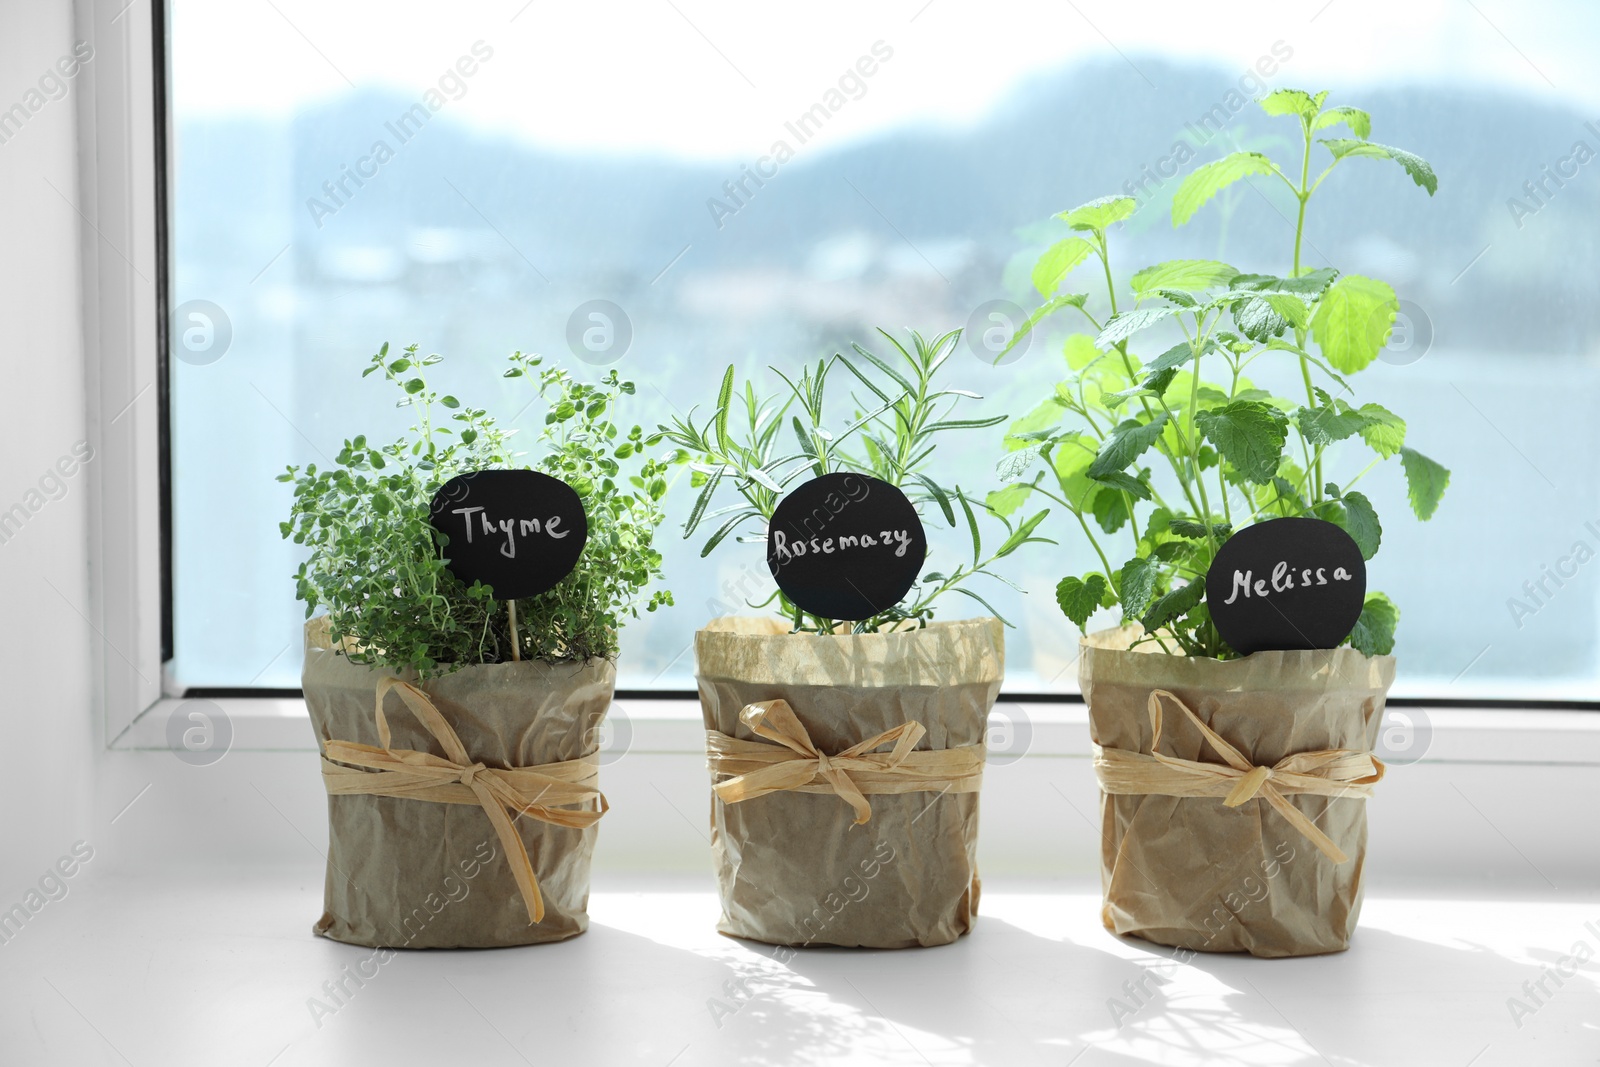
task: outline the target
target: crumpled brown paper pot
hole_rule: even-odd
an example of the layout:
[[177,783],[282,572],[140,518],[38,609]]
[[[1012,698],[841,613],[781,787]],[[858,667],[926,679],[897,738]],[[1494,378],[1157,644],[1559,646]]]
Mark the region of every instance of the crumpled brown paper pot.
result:
[[[727,617],[714,620],[696,634],[697,675],[716,791],[743,798],[731,803],[714,793],[711,814],[712,848],[722,902],[721,933],[777,944],[892,948],[949,943],[973,928],[981,889],[975,859],[986,718],[999,693],[1004,667],[1003,630],[996,618],[932,624],[923,629],[873,634],[789,634],[786,622],[770,618]],[[871,753],[845,754],[879,735],[888,735]],[[774,791],[741,789],[744,783],[783,781]],[[863,802],[871,816],[859,823]]]
[[[1080,677],[1101,777],[1103,922],[1110,931],[1192,951],[1244,951],[1263,957],[1310,955],[1346,949],[1359,916],[1367,832],[1365,799],[1384,770],[1371,755],[1396,667],[1393,657],[1368,657],[1352,649],[1260,652],[1231,662],[1168,655],[1148,644],[1129,650],[1136,629],[1092,633],[1081,642]],[[1167,762],[1151,758],[1155,719],[1161,726],[1158,752]],[[1233,750],[1233,766],[1218,748]]]
[[[599,725],[612,700],[615,665],[601,658],[582,663],[517,662],[467,667],[427,682],[351,662],[329,646],[324,620],[308,622],[303,688],[323,754],[367,751],[367,765],[396,765],[384,752],[373,708],[381,681],[395,678],[415,684],[465,750],[467,765],[505,773],[502,780],[483,772],[458,773],[445,744],[418,719],[409,706],[418,693],[393,684],[384,704],[390,750],[430,754],[403,757],[380,786],[377,772],[337,761],[323,763],[330,792],[325,912],[313,932],[338,941],[372,947],[449,948],[512,946],[567,939],[586,930],[590,865],[602,802],[593,783]],[[508,831],[523,849],[508,849],[480,801],[484,794],[548,806],[547,815],[589,824],[584,827],[557,825],[507,808]],[[524,850],[543,918],[531,924],[532,903],[516,875]],[[363,787],[454,798],[453,802],[358,792]],[[547,768],[553,765],[558,781],[506,768]],[[427,764],[408,776],[405,761]],[[592,797],[598,802],[564,803],[573,797]],[[524,787],[519,799],[507,781]],[[364,770],[373,782],[355,776]]]

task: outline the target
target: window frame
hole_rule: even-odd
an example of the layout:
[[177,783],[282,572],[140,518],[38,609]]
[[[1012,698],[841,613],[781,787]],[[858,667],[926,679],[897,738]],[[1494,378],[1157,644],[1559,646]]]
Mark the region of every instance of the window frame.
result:
[[167,132],[165,4],[158,0],[129,4],[124,0],[93,0],[74,8],[75,34],[93,48],[93,62],[82,67],[77,105],[79,166],[81,285],[89,440],[97,460],[89,469],[90,624],[102,638],[95,687],[101,727],[110,746],[164,697],[163,665],[170,651],[170,530],[168,521],[167,392],[165,385],[166,309]]
[[[173,653],[172,504],[169,314],[172,124],[168,82],[171,42],[169,5],[163,0],[124,6],[125,0],[94,0],[78,9],[78,32],[95,46],[96,63],[86,70],[92,87],[80,105],[85,214],[91,228],[85,245],[84,298],[92,441],[99,457],[91,552],[100,583],[96,601],[97,620],[110,650],[101,669],[107,743],[113,747],[143,747],[155,737],[142,718],[177,706],[183,699],[214,699],[250,718],[253,701],[263,722],[278,723],[301,699],[300,689],[257,687],[178,687],[165,667]],[[1459,698],[1430,695],[1388,698],[1387,706],[1472,711],[1600,711],[1600,694],[1592,699]],[[1082,695],[1003,690],[1001,700],[1039,707],[1082,704]],[[686,702],[696,697],[689,689],[620,689],[617,699]],[[128,259],[153,280],[153,292],[134,290],[122,260],[105,246],[128,249]],[[136,391],[141,397],[126,411],[117,410]],[[1465,729],[1472,716],[1449,721]]]

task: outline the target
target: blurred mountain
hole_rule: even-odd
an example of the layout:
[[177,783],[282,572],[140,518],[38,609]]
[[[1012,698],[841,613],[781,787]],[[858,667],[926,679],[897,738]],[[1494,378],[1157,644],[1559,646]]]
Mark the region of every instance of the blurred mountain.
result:
[[[790,366],[873,336],[872,328],[942,330],[965,325],[977,306],[998,297],[1034,307],[1027,272],[1039,250],[1066,232],[1053,213],[1140,184],[1141,211],[1112,235],[1118,275],[1166,258],[1222,258],[1247,271],[1286,272],[1292,254],[1294,201],[1273,179],[1237,184],[1176,231],[1168,211],[1182,174],[1237,147],[1260,149],[1297,170],[1294,123],[1227,103],[1241,72],[1137,59],[1147,83],[1122,61],[1083,64],[1026,80],[977,122],[906,127],[830,148],[801,144],[775,175],[729,196],[755,158],[689,162],[648,153],[561,153],[456,122],[448,106],[422,123],[403,93],[356,90],[280,122],[215,118],[180,122],[176,162],[175,294],[217,301],[233,317],[234,349],[214,368],[183,368],[176,382],[177,532],[222,524],[239,554],[225,563],[179,554],[179,654],[193,684],[242,685],[294,637],[293,550],[272,538],[286,500],[263,489],[286,462],[319,461],[355,431],[384,436],[407,417],[356,372],[379,341],[416,342],[454,357],[438,369],[479,404],[517,412],[528,399],[498,377],[498,359],[512,347],[567,356],[570,316],[585,300],[613,300],[630,316],[634,341],[618,367],[642,384],[635,417],[647,425],[706,402],[720,367]],[[1600,163],[1586,162],[1559,187],[1545,176],[1581,140],[1600,152],[1600,135],[1571,109],[1504,93],[1417,84],[1331,96],[1374,114],[1373,139],[1422,154],[1440,176],[1433,200],[1390,160],[1348,160],[1312,202],[1303,262],[1385,278],[1433,324],[1435,356],[1414,368],[1378,367],[1363,378],[1363,392],[1407,412],[1420,441],[1459,472],[1452,500],[1425,533],[1413,533],[1396,488],[1376,574],[1407,608],[1401,639],[1408,668],[1448,678],[1490,640],[1477,672],[1527,676],[1531,655],[1550,676],[1591,676],[1599,622],[1592,595],[1566,596],[1541,618],[1546,637],[1484,636],[1567,519],[1552,520],[1543,501],[1519,502],[1487,548],[1478,516],[1507,509],[1507,491],[1544,491],[1504,442],[1558,423],[1567,428],[1550,466],[1600,448],[1582,417],[1600,393],[1589,363],[1600,349],[1600,301],[1595,300]],[[630,684],[686,684],[685,638],[748,560],[698,559],[698,547],[662,533],[679,607],[629,629]],[[1024,624],[1012,641],[1022,687],[1048,688],[1068,681],[1072,637],[1042,584],[1089,563],[1085,545],[1068,538],[1016,577],[1035,597],[999,590],[996,605]],[[1057,375],[1048,344],[1066,325],[1039,334],[1020,363],[998,368],[972,361],[963,372],[996,412],[1028,410]],[[993,456],[976,448],[948,456],[947,480],[987,484]],[[1507,572],[1469,587],[1453,581],[1476,544]],[[1502,401],[1493,434],[1461,400]],[[1564,381],[1565,422],[1548,413],[1548,376]],[[1179,146],[1192,155],[1176,178],[1150,179]],[[1570,507],[1595,505],[1592,478],[1575,475]],[[222,453],[213,442],[238,436],[236,410],[250,413],[242,445]],[[293,684],[292,654],[260,683]],[[1104,299],[1089,266],[1074,281]],[[1539,209],[1514,223],[1508,199]],[[690,494],[676,493],[670,508],[681,520]],[[1522,188],[1540,179],[1547,184],[1537,203]],[[1298,83],[1290,62],[1272,85]],[[1436,566],[1405,566],[1426,551]]]

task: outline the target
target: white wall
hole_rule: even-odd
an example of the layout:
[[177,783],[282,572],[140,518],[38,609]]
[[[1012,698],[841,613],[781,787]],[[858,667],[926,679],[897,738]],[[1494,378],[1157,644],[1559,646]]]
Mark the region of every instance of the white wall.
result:
[[[80,82],[63,79],[68,89],[61,99],[31,98],[43,104],[0,147],[0,395],[0,513],[18,504],[38,507],[0,547],[0,824],[0,901],[11,902],[77,839],[88,836],[91,760],[96,745],[93,691],[103,650],[92,628],[87,558],[89,474],[68,461],[62,489],[51,477],[56,465],[87,437],[80,277],[79,158],[77,140]],[[74,46],[73,8],[68,3],[7,0],[0,4],[0,112],[30,101],[28,94]]]

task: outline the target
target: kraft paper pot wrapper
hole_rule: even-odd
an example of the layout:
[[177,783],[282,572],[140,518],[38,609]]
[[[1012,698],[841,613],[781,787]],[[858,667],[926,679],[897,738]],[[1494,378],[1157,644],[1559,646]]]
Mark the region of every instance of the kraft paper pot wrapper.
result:
[[[372,947],[445,948],[500,947],[563,940],[586,931],[590,868],[597,827],[573,828],[511,814],[511,828],[526,850],[545,911],[536,925],[512,869],[514,861],[481,805],[373,795],[330,795],[325,911],[313,932],[338,941]],[[534,768],[588,757],[596,750],[599,725],[611,702],[615,681],[615,664],[598,658],[584,662],[529,661],[473,666],[417,684],[459,738],[471,761],[492,768]],[[326,756],[331,741],[380,746],[373,708],[380,681],[401,677],[393,671],[356,664],[329,645],[325,619],[308,622],[303,689],[319,744]],[[391,747],[447,756],[438,738],[423,727],[399,696],[390,694],[385,704]]]
[[[856,812],[837,792],[777,791],[731,804],[712,795],[712,847],[722,904],[719,932],[774,944],[891,948],[947,944],[973,928],[980,891],[976,859],[978,800],[987,717],[999,693],[1004,667],[1003,626],[994,618],[931,624],[923,629],[873,634],[789,634],[786,622],[768,618],[727,617],[714,620],[696,635],[697,677],[705,725],[713,747],[718,733],[745,742],[771,743],[740,720],[746,705],[784,700],[818,752],[834,757],[860,742],[915,721],[925,729],[911,756],[928,766],[948,757],[970,766],[958,788],[866,793],[871,819],[855,826]],[[735,776],[713,771],[714,785]]]
[[[1286,795],[1285,799],[1349,859],[1337,864],[1260,794],[1229,808],[1221,797],[1101,793],[1103,922],[1110,931],[1193,951],[1244,951],[1263,957],[1310,955],[1345,950],[1359,917],[1366,837],[1366,784],[1342,796]],[[1130,650],[1136,629],[1092,633],[1081,641],[1080,678],[1094,743],[1102,749],[1149,755],[1153,736],[1149,705],[1152,692],[1164,690],[1160,754],[1181,760],[1228,766],[1175,701],[1182,703],[1252,766],[1271,767],[1296,754],[1340,750],[1346,763],[1374,771],[1361,782],[1375,782],[1383,768],[1368,762],[1396,669],[1393,657],[1368,657],[1352,649],[1260,652],[1232,661],[1166,655],[1150,643]]]

